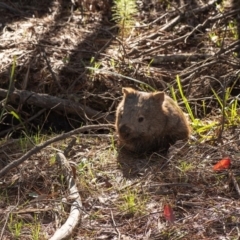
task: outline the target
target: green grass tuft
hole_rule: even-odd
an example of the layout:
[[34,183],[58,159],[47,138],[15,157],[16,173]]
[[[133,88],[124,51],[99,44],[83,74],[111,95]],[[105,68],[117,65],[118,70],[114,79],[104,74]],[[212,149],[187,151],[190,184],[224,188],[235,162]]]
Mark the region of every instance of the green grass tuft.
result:
[[134,26],[135,22],[133,16],[133,15],[137,13],[136,1],[134,0],[114,0],[114,5],[112,8],[113,16],[113,20],[116,21],[119,28],[119,30],[123,40],[126,34],[128,34],[129,30]]

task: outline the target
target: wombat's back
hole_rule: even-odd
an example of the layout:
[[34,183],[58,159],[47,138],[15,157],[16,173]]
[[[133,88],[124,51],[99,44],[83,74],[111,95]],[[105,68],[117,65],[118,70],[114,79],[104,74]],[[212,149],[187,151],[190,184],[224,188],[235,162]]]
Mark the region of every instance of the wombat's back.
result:
[[123,88],[123,92],[124,96],[117,109],[116,116],[116,128],[119,138],[120,145],[131,151],[138,152],[147,152],[161,149],[166,151],[172,143],[173,145],[177,140],[186,139],[189,137],[190,130],[186,119],[182,111],[174,101],[163,92],[148,93],[137,91],[131,88]]

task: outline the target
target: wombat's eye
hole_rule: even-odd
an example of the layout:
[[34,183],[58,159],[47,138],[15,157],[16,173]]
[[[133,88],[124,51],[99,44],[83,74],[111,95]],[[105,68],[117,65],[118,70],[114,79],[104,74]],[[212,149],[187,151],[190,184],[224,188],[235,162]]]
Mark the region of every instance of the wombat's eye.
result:
[[145,119],[143,117],[139,117],[138,120],[138,122],[141,122]]

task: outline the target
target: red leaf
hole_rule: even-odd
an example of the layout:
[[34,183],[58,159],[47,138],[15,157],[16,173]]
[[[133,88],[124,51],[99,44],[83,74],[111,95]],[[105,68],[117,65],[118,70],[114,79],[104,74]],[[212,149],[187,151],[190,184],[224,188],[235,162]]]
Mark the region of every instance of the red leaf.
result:
[[164,216],[168,222],[169,221],[171,223],[173,223],[175,221],[175,217],[172,209],[170,205],[171,204],[166,204],[164,207]]
[[224,158],[214,165],[213,168],[214,171],[218,171],[222,170],[227,169],[230,167],[231,163],[231,161],[229,157],[225,157],[227,158]]

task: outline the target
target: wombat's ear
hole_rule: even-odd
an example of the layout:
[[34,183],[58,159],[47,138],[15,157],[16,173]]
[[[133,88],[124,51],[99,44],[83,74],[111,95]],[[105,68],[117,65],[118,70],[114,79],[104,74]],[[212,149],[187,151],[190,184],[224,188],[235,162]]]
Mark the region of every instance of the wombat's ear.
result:
[[165,93],[163,92],[159,92],[161,91],[153,93],[153,95],[154,99],[155,99],[159,101],[163,102],[165,97]]
[[135,93],[136,91],[132,88],[128,87],[126,88],[122,88],[122,93],[125,95],[132,94],[130,93]]

